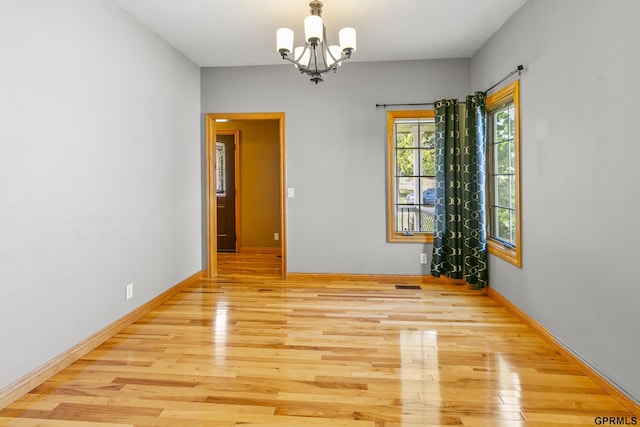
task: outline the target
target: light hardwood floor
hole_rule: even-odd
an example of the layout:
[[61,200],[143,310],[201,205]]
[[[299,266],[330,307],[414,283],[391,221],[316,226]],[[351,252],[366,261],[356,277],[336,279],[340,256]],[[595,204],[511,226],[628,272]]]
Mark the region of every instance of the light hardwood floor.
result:
[[[344,279],[337,276],[303,276],[285,281],[279,280],[279,259],[274,254],[220,254],[219,277],[204,280],[181,293],[0,412],[0,426],[150,426],[208,426],[231,427],[270,426],[336,427],[511,426],[543,426],[596,425],[596,417],[626,417],[631,422],[633,415],[532,330],[484,294],[459,285],[416,278],[390,278],[386,280]],[[418,285],[421,289],[396,289],[395,284]]]

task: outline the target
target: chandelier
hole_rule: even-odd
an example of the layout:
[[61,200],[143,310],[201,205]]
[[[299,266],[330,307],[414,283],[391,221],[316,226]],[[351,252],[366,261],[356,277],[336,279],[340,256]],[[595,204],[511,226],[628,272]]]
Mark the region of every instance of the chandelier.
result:
[[281,28],[277,30],[277,49],[283,59],[292,62],[301,73],[311,77],[310,81],[316,84],[323,81],[323,75],[331,71],[336,72],[342,61],[349,59],[356,49],[356,33],[354,28],[348,27],[339,30],[339,45],[329,45],[326,36],[326,29],[321,17],[323,2],[314,0],[309,3],[311,15],[305,18],[304,23],[306,45],[293,48],[294,40],[294,31],[288,28]]

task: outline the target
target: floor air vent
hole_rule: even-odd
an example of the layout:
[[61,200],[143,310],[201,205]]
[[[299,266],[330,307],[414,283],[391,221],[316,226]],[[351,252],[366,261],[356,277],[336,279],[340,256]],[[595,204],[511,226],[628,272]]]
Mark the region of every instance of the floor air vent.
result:
[[395,285],[395,288],[399,290],[421,290],[421,286],[417,285]]

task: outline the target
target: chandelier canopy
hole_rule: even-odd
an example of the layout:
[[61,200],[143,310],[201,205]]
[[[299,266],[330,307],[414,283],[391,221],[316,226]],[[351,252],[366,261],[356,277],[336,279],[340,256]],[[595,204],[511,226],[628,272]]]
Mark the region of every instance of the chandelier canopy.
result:
[[305,45],[293,48],[294,42],[294,31],[288,28],[278,28],[277,33],[277,50],[284,60],[292,62],[301,73],[310,76],[310,80],[316,84],[323,81],[322,76],[330,71],[336,72],[342,61],[349,59],[356,50],[356,32],[354,28],[348,27],[339,30],[339,45],[329,45],[326,36],[326,28],[321,17],[323,2],[316,0],[312,0],[309,4],[311,14],[304,19]]

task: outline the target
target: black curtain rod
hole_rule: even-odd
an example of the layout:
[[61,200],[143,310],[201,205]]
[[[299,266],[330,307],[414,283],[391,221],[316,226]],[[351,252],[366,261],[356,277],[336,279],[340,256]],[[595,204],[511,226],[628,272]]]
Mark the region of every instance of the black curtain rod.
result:
[[[521,74],[522,70],[524,70],[524,65],[518,65],[515,70],[511,71],[509,74],[493,85],[484,91],[485,95],[487,93],[515,74]],[[432,102],[428,102],[424,103],[407,103],[385,104],[376,104],[376,108],[381,108],[403,106],[429,106],[429,105],[433,106],[435,104]]]
[[524,66],[522,65],[518,65],[516,69],[510,72],[509,74],[499,81],[484,91],[485,94],[501,84],[503,82],[511,77],[518,72],[519,76],[524,68]]
[[433,102],[430,102],[426,103],[405,103],[385,104],[377,104],[376,102],[376,108],[382,107],[384,108],[388,107],[405,106],[423,106],[434,105],[434,103]]

